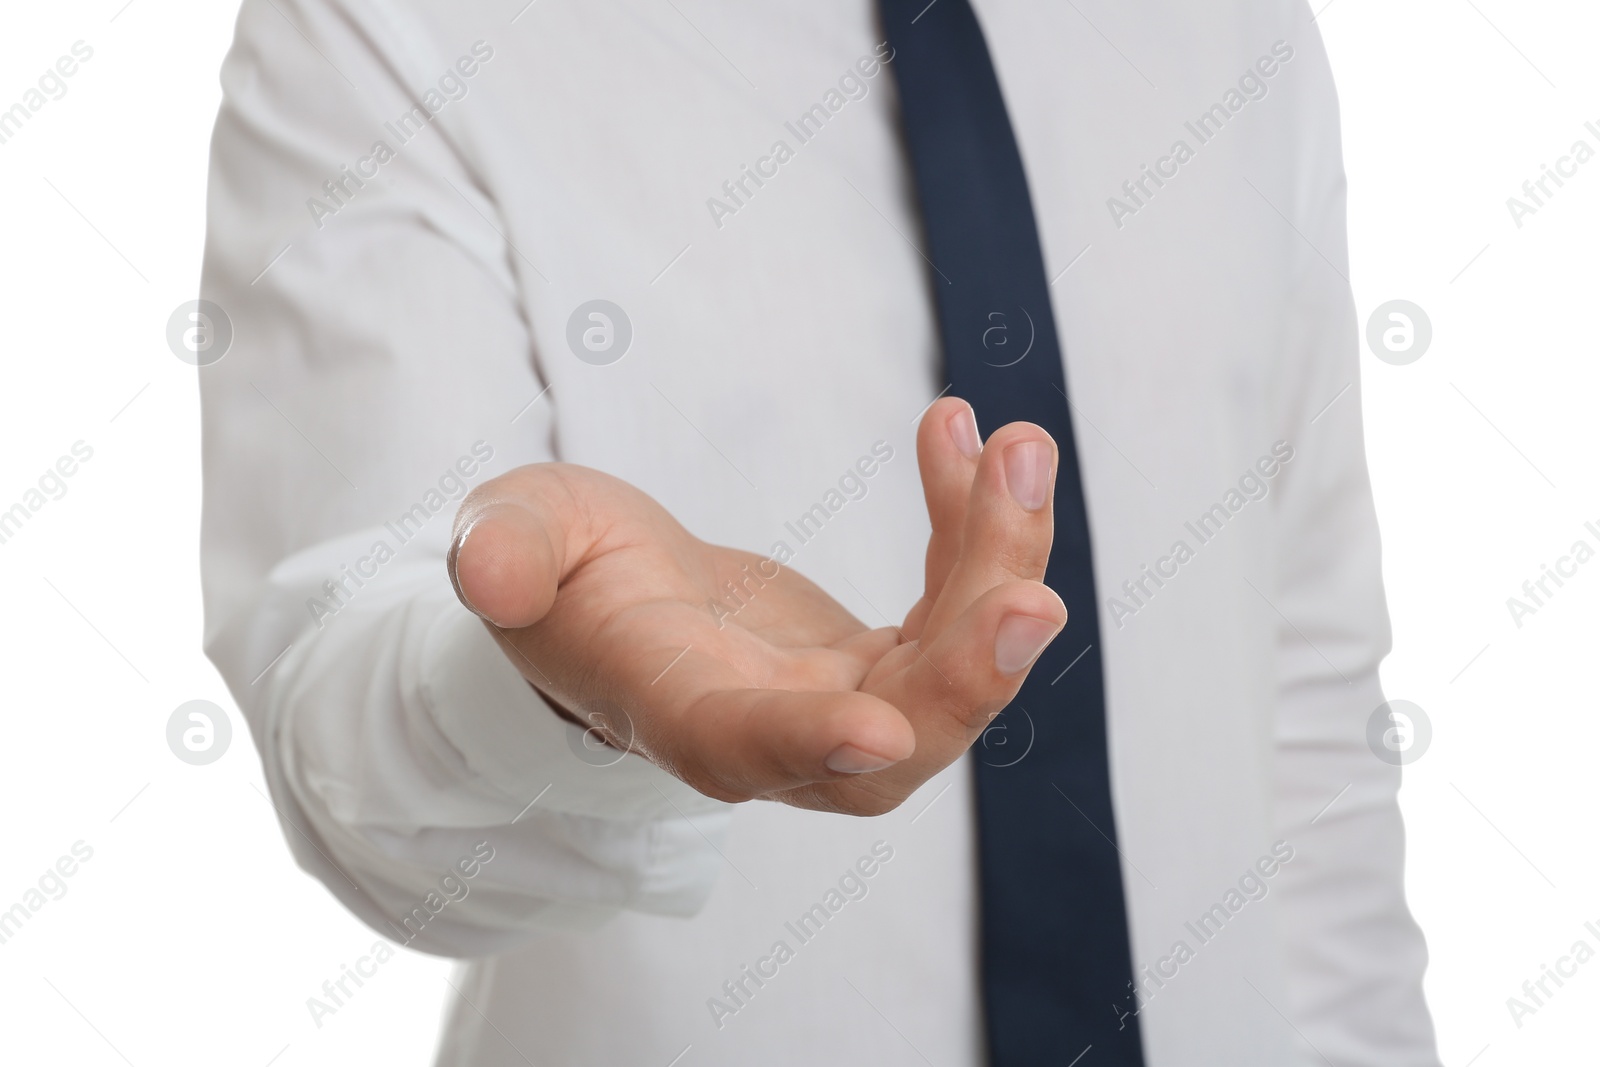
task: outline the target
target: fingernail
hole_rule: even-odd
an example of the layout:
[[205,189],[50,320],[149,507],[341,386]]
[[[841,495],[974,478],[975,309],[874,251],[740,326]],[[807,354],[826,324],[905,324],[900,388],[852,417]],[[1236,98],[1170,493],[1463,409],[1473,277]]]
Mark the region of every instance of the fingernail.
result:
[[474,613],[482,617],[482,613],[477,610],[466,596],[460,584],[457,572],[457,564],[460,553],[472,528],[470,522],[453,540],[447,552],[447,573],[455,593],[462,604]]
[[1055,622],[1030,616],[1013,614],[1004,618],[998,629],[995,651],[995,667],[1003,675],[1016,674],[1029,666],[1053,639],[1059,628]]
[[973,458],[979,455],[981,448],[981,443],[973,409],[964,405],[962,410],[956,412],[949,419],[947,425],[950,435],[959,451],[967,458]]
[[835,773],[854,774],[866,773],[880,770],[890,766],[897,761],[884,759],[865,752],[848,743],[837,747],[825,760],[826,767]]
[[1043,506],[1047,495],[1050,477],[1051,451],[1049,444],[1043,441],[1027,441],[1010,446],[1005,453],[1005,467],[1009,491],[1019,505],[1030,512]]

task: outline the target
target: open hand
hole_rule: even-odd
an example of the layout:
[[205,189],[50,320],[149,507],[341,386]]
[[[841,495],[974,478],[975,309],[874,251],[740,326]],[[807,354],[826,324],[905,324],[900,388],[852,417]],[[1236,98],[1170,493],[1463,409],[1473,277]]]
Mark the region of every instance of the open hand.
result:
[[[948,397],[931,406],[918,428],[918,459],[932,530],[926,552],[925,591],[900,628],[869,629],[808,579],[754,554],[708,544],[691,535],[653,499],[619,479],[581,466],[553,463],[524,466],[479,486],[462,502],[449,567],[462,602],[483,617],[523,676],[567,715],[601,730],[612,743],[639,753],[706,795],[731,802],[763,797],[813,809],[872,816],[891,810],[968,748],[1017,692],[1035,659],[1066,623],[1065,605],[1042,581],[1050,549],[1056,446],[1044,429],[1024,422],[1006,425],[981,446],[971,407]],[[732,616],[709,608],[731,579],[746,604]]]

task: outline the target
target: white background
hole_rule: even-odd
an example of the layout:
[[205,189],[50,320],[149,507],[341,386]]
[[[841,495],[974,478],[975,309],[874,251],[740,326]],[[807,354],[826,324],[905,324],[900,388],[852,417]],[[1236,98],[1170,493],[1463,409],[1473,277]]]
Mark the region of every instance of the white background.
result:
[[[80,839],[94,855],[0,952],[0,1059],[93,1065],[429,1063],[449,965],[403,951],[318,1030],[304,1003],[375,940],[290,862],[242,721],[200,649],[196,373],[169,354],[163,335],[168,314],[197,291],[208,141],[235,4],[109,0],[10,6],[0,38],[0,108],[9,107],[78,39],[95,55],[0,153],[0,345],[7,373],[0,399],[0,510],[11,505],[80,439],[94,456],[0,553],[4,731],[0,744],[0,911],[11,906]],[[1587,165],[1518,229],[1505,202],[1581,137],[1600,150],[1600,92],[1593,55],[1600,13],[1578,2],[1333,0],[1318,16],[1342,94],[1353,282],[1360,317],[1394,297],[1419,303],[1433,320],[1433,347],[1408,367],[1363,357],[1364,401],[1396,644],[1383,673],[1389,695],[1421,704],[1433,722],[1433,747],[1408,771],[1402,797],[1410,835],[1409,894],[1433,952],[1427,987],[1447,1065],[1592,1063],[1600,959],[1584,967],[1518,1029],[1505,1002],[1581,938],[1600,950],[1600,868],[1594,849],[1599,560],[1585,566],[1518,629],[1505,602],[1581,537],[1600,549],[1600,478],[1595,474],[1596,214],[1600,209],[1600,158]],[[202,697],[234,713],[234,747],[213,766],[188,767],[167,751],[163,727],[176,705]]]

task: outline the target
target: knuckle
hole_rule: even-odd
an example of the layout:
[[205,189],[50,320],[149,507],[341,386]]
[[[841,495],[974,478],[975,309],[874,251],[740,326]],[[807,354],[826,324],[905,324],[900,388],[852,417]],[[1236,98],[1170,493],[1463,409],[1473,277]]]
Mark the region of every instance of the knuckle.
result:
[[1019,539],[1008,539],[997,546],[994,557],[999,569],[1007,575],[1030,577],[1042,574],[1048,562],[1050,549],[1049,540],[1040,545],[1032,538]]
[[971,664],[959,667],[950,662],[951,657],[940,657],[947,661],[944,665],[936,665],[930,660],[922,661],[920,682],[931,703],[942,707],[947,713],[964,722],[974,717],[986,714],[986,710],[995,705],[996,689],[991,669]]
[[991,690],[976,699],[952,706],[951,711],[953,716],[962,726],[970,736],[980,734],[990,726],[993,721],[1009,702],[1009,695],[997,695]]

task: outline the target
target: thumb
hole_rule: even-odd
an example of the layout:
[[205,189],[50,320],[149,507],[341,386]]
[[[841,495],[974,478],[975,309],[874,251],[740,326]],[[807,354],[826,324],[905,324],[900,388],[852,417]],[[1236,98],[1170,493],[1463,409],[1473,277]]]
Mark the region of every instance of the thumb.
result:
[[519,468],[480,486],[467,497],[457,514],[447,566],[454,589],[466,607],[501,629],[520,629],[534,624],[551,609],[560,583],[588,550],[580,528],[588,525],[578,513],[575,494],[568,489],[556,464],[541,464]]

